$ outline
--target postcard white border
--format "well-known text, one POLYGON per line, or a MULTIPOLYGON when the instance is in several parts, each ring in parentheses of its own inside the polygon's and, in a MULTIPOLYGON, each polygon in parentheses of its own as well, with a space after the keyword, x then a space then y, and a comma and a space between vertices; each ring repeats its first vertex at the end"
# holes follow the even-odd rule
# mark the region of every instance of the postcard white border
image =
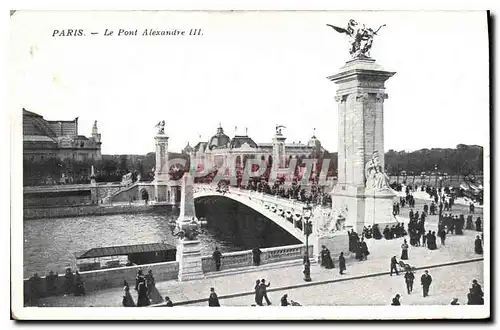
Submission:
MULTIPOLYGON (((266 308, 237 307, 214 309, 209 309, 202 307, 175 307, 175 319, 297 319, 309 320, 316 319, 349 319, 411 319, 430 318, 434 319, 453 318, 481 318, 489 316, 490 250, 489 235, 485 236, 485 262, 484 283, 489 283, 485 288, 485 306, 400 306, 396 311, 390 306, 321 307, 291 308, 285 309, 272 307, 266 308)), ((38 319, 42 320, 61 319, 151 319, 162 320, 169 319, 165 309, 159 308, 134 309, 132 314, 130 309, 116 308, 28 308, 22 307, 22 295, 16 294, 22 286, 22 245, 17 246, 18 242, 22 242, 22 185, 18 184, 22 174, 22 159, 17 151, 22 150, 21 127, 21 115, 13 116, 12 109, 20 109, 14 100, 9 100, 9 117, 7 123, 11 130, 6 130, 12 139, 9 152, 11 159, 11 169, 3 172, 12 174, 9 196, 11 196, 12 236, 11 254, 12 276, 12 311, 18 319, 38 319)), ((135 9, 166 9, 173 10, 208 9, 212 10, 225 9, 259 9, 274 10, 278 9, 297 10, 311 10, 326 9, 330 10, 395 9, 405 10, 414 9, 438 10, 443 9, 461 10, 466 9, 488 9, 496 2, 488 1, 476 1, 472 4, 468 1, 455 1, 445 5, 439 1, 422 1, 406 4, 392 1, 388 2, 379 1, 375 4, 369 1, 359 1, 333 5, 324 1, 302 2, 292 1, 282 2, 254 1, 250 3, 234 4, 227 1, 206 4, 202 1, 170 1, 167 6, 159 1, 143 1, 139 2, 123 1, 114 3, 91 0, 74 4, 67 1, 23 1, 7 4, 7 9, 110 9, 130 10, 135 9)), ((485 202, 490 199, 489 183, 490 177, 489 160, 489 145, 484 145, 485 163, 485 202)), ((485 232, 490 231, 489 217, 485 217, 485 232)), ((485 203, 484 214, 489 215, 490 211, 489 203, 485 203)), ((9 242, 9 236, 1 242, 7 247, 9 242)), ((7 227, 3 233, 9 233, 7 227)), ((8 38, 3 37, 7 44, 8 38)), ((3 218, 9 219, 9 214, 3 218)), ((8 141, 8 137, 3 141, 8 141)), ((3 200, 8 200, 8 196, 3 200)))

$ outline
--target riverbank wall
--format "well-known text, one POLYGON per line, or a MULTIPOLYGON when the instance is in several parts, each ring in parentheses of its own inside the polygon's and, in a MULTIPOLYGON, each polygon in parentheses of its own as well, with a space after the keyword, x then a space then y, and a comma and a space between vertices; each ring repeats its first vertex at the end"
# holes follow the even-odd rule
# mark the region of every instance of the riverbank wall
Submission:
POLYGON ((25 220, 68 217, 91 216, 97 216, 119 214, 128 214, 143 213, 163 211, 167 211, 172 209, 172 205, 159 204, 131 203, 132 204, 124 203, 126 204, 106 205, 79 205, 55 207, 23 208, 23 219, 25 220))
MULTIPOLYGON (((175 261, 167 262, 98 270, 79 272, 87 293, 111 288, 122 287, 125 279, 132 289, 135 285, 135 280, 138 268, 142 268, 145 274, 151 269, 154 275, 156 282, 160 282, 172 280, 177 280, 179 269, 179 262, 175 261)), ((68 287, 74 288, 74 278, 69 280, 65 278, 64 273, 50 278, 46 276, 40 276, 38 280, 28 279, 24 279, 24 294, 25 304, 30 305, 30 302, 37 297, 44 297, 64 294, 68 287)), ((265 267, 270 264, 278 263, 286 261, 302 261, 305 254, 305 247, 302 243, 297 245, 292 245, 268 248, 261 248, 261 265, 265 267)), ((244 251, 225 253, 222 254, 221 262, 222 266, 220 272, 223 273, 233 269, 244 269, 252 266, 252 251, 244 251)), ((206 255, 201 257, 203 273, 206 277, 217 276, 217 272, 215 268, 215 264, 211 256, 206 255)), ((309 255, 313 256, 313 246, 311 245, 308 250, 309 255)))

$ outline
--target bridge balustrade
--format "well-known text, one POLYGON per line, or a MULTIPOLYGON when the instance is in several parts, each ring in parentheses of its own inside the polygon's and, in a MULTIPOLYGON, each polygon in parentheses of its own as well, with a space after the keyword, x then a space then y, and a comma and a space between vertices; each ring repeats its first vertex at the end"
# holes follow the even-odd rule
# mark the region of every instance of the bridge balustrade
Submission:
MULTIPOLYGON (((293 260, 301 260, 305 254, 305 247, 302 243, 297 245, 294 245, 266 248, 261 249, 262 253, 261 256, 261 265, 293 260)), ((253 265, 253 256, 251 250, 244 251, 223 253, 221 261, 221 270, 234 269, 236 268, 249 267, 253 265)), ((204 273, 216 272, 215 263, 212 256, 202 256, 202 269, 204 273)), ((309 245, 309 255, 313 256, 313 246, 309 245)))

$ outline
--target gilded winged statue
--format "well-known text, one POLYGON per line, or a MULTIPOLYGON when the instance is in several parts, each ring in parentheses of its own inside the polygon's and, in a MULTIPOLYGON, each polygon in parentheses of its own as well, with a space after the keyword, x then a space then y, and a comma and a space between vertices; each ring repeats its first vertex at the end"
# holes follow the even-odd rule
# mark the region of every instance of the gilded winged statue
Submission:
POLYGON ((381 28, 385 26, 385 24, 380 26, 375 32, 372 28, 368 28, 364 25, 361 27, 359 23, 352 19, 350 19, 348 23, 346 28, 338 27, 333 25, 327 24, 326 25, 334 29, 336 32, 344 34, 348 36, 350 41, 350 46, 349 53, 353 59, 360 58, 369 58, 374 36, 379 32, 381 28))

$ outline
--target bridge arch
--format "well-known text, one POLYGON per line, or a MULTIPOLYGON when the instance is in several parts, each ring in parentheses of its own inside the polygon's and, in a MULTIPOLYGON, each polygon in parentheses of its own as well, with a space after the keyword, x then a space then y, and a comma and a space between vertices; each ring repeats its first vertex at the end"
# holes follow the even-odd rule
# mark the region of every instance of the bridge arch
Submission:
POLYGON ((224 193, 218 192, 212 188, 197 188, 193 196, 195 200, 205 197, 221 197, 235 201, 246 206, 276 224, 301 242, 305 242, 305 237, 303 231, 303 221, 298 217, 288 217, 287 214, 291 214, 295 215, 302 214, 303 207, 302 203, 297 203, 279 199, 261 194, 243 190, 231 189, 224 193))

